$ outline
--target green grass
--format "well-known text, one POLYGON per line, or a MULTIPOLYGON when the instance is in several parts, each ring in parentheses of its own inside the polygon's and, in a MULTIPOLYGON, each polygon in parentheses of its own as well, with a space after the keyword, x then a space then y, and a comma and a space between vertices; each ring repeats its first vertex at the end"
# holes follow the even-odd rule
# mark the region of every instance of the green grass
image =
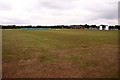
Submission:
MULTIPOLYGON (((64 29, 62 30, 3 30, 3 39, 2 37, 3 43, 3 62, 6 63, 10 63, 14 65, 12 62, 16 62, 17 65, 20 60, 26 61, 24 60, 31 60, 31 61, 35 59, 36 61, 35 63, 31 63, 33 66, 36 62, 38 66, 39 65, 41 64, 43 65, 55 63, 59 63, 70 62, 71 66, 75 65, 73 66, 82 72, 84 72, 82 77, 117 77, 118 73, 117 75, 117 65, 118 41, 118 31, 109 31, 89 30, 78 30, 72 29, 66 30, 68 29, 64 29), (90 75, 87 75, 88 73, 92 73, 92 72, 89 71, 95 68, 97 69, 90 75)), ((68 65, 68 63, 67 63, 62 66, 58 66, 60 69, 64 68, 64 65, 68 65)), ((75 68, 73 67, 72 67, 70 68, 73 69, 75 68)), ((28 66, 28 64, 24 64, 27 66, 28 66)), ((77 76, 78 78, 80 75, 77 76)), ((20 68, 20 66, 17 67, 20 68)), ((7 75, 7 74, 8 73, 4 74, 7 75)), ((77 77, 75 76, 73 76, 73 77, 77 77)))

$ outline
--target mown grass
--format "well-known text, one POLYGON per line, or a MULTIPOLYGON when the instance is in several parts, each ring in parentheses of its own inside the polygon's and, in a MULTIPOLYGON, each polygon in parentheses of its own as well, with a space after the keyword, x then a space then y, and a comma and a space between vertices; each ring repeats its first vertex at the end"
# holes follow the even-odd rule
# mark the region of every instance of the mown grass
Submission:
MULTIPOLYGON (((49 64, 54 64, 59 63, 55 66, 60 68, 55 68, 59 71, 57 72, 62 72, 61 68, 62 69, 65 68, 65 70, 67 70, 64 75, 62 74, 57 75, 57 77, 106 77, 118 77, 118 72, 117 74, 118 66, 117 60, 118 46, 118 31, 109 31, 89 30, 77 30, 71 29, 73 30, 62 29, 64 30, 3 30, 3 39, 2 37, 3 43, 3 63, 6 63, 5 68, 3 67, 3 71, 4 75, 2 76, 14 77, 20 77, 20 75, 24 75, 25 78, 26 76, 31 77, 29 73, 29 71, 27 75, 21 72, 19 76, 15 74, 14 75, 6 73, 5 74, 5 69, 7 70, 7 67, 8 63, 12 65, 11 70, 8 70, 12 72, 12 68, 14 67, 15 63, 19 65, 17 68, 22 69, 19 64, 19 61, 25 61, 22 63, 26 66, 33 66, 33 69, 37 71, 36 67, 35 69, 34 66, 36 62, 37 66, 44 65, 49 65, 45 67, 46 71, 50 66, 53 67, 49 64), (72 70, 77 71, 82 73, 77 73, 74 76, 72 72, 69 73, 72 73, 68 75, 68 72, 72 70), (70 69, 64 67, 64 66, 68 65, 71 66, 70 69), (31 61, 31 64, 26 64, 27 60, 31 61), (59 64, 63 64, 65 65, 61 66, 59 64), (34 59, 35 61, 34 63, 33 61, 34 59), (90 74, 92 75, 87 75, 90 74)), ((55 74, 47 75, 41 71, 37 73, 32 72, 34 77, 38 74, 42 76, 36 76, 39 77, 56 77, 55 74)), ((51 71, 55 72, 55 69, 51 71)), ((47 73, 50 74, 50 72, 47 73)), ((40 69, 43 70, 39 67, 40 69)))

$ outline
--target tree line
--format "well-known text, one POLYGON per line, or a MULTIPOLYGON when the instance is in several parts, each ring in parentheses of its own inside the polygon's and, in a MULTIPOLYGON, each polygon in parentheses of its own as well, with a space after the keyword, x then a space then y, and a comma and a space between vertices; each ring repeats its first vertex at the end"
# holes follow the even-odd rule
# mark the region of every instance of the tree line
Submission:
MULTIPOLYGON (((95 25, 90 25, 84 24, 86 25, 61 25, 47 26, 43 26, 39 25, 35 26, 30 25, 24 26, 10 25, 0 25, 1 28, 4 29, 15 29, 28 28, 44 28, 57 29, 99 29, 99 27, 102 26, 104 30, 104 28, 108 25, 99 25, 99 26, 95 25)), ((112 26, 109 26, 109 30, 115 30, 113 29, 120 30, 120 25, 116 25, 112 26)))

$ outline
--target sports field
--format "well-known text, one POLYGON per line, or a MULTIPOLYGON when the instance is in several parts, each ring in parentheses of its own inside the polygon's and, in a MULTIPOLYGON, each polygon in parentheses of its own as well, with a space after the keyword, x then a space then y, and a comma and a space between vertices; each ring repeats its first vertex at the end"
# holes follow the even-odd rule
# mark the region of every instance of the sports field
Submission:
POLYGON ((68 29, 64 29, 58 30, 53 29, 49 30, 3 30, 2 33, 3 37, 2 38, 3 42, 2 46, 3 68, 3 77, 12 78, 104 78, 111 78, 118 77, 118 31, 109 31, 89 30, 84 30, 68 29))

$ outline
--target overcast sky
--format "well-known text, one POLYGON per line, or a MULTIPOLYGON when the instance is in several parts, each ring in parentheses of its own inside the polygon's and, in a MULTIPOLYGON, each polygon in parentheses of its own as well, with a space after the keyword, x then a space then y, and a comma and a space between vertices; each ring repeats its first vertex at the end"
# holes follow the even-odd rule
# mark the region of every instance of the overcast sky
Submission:
POLYGON ((0 24, 20 24, 25 25, 23 24, 42 25, 62 25, 81 24, 94 24, 98 25, 102 24, 113 25, 118 24, 118 17, 117 19, 118 11, 118 1, 120 0, 0 0, 0 24))

